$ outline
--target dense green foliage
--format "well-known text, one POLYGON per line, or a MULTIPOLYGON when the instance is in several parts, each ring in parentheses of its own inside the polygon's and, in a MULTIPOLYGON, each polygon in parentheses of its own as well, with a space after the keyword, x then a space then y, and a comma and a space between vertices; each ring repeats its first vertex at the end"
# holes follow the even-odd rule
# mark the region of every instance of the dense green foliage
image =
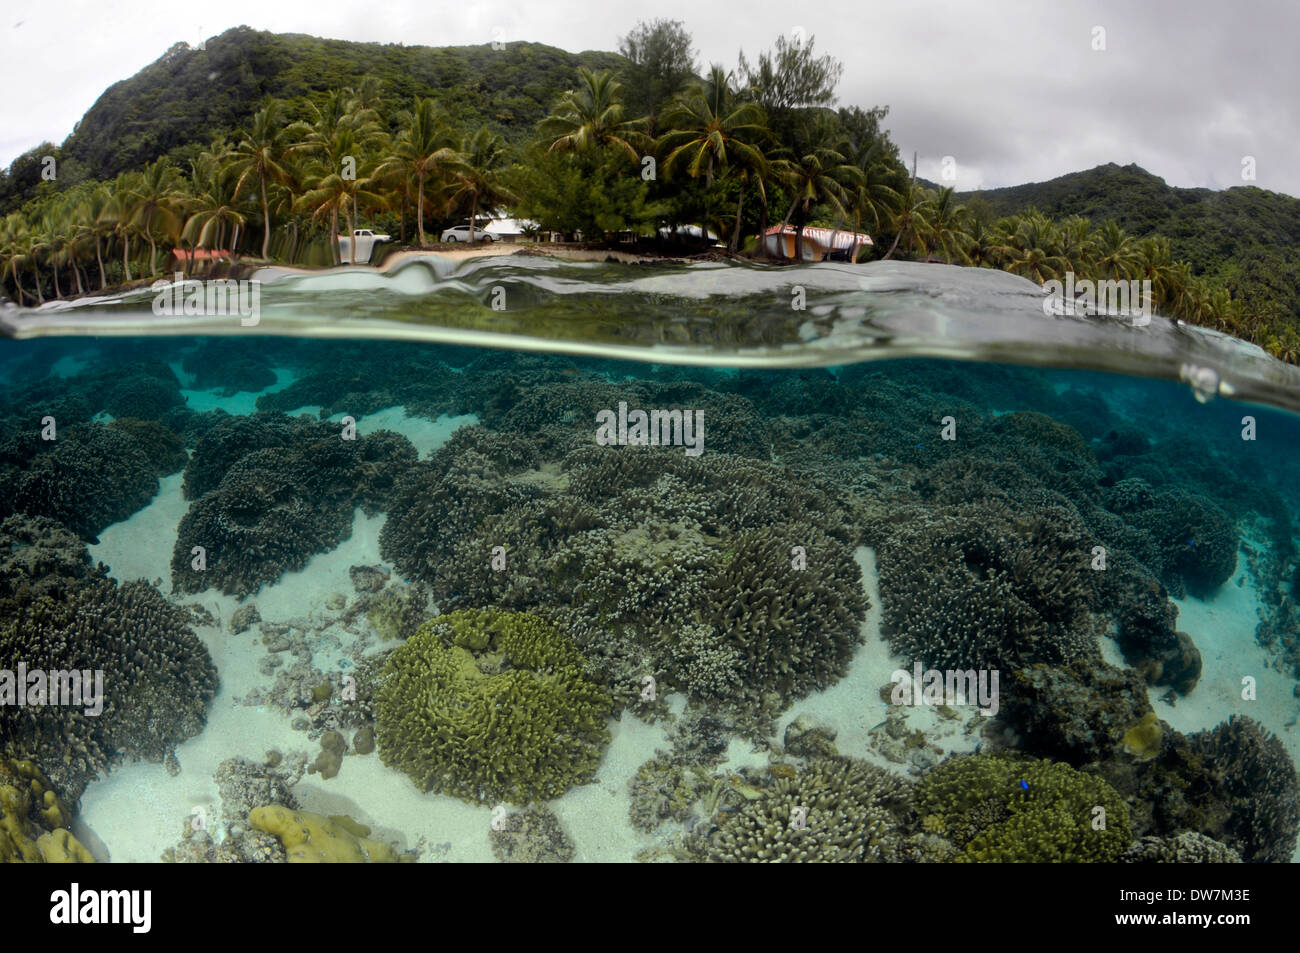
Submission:
POLYGON ((269 97, 285 101, 287 119, 306 119, 310 103, 332 88, 358 87, 364 78, 373 77, 391 102, 408 103, 417 97, 429 97, 444 108, 456 125, 468 128, 485 124, 513 143, 526 139, 562 91, 572 87, 579 65, 594 69, 618 68, 624 61, 618 54, 601 52, 570 53, 542 44, 515 42, 496 50, 490 45, 440 48, 332 40, 294 34, 273 34, 238 26, 206 41, 201 51, 180 42, 139 73, 106 89, 59 150, 42 147, 20 158, 0 182, 0 215, 32 196, 40 180, 39 156, 50 154, 59 159, 59 180, 70 185, 88 178, 105 179, 141 167, 163 155, 188 159, 182 148, 234 135, 269 97))
POLYGON ((1193 275, 1211 279, 1235 298, 1244 298, 1252 310, 1276 324, 1300 326, 1300 199, 1250 186, 1239 186, 1220 191, 1172 187, 1140 167, 1110 164, 1043 182, 958 195, 971 209, 995 216, 1017 215, 1034 208, 1051 217, 1085 216, 1098 225, 1111 220, 1136 238, 1166 237, 1173 259, 1187 262, 1193 275))

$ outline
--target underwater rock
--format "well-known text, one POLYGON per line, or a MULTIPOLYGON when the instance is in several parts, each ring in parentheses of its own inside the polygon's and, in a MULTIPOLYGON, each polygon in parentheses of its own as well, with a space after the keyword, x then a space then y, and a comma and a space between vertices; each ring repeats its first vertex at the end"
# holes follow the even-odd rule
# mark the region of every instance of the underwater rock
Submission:
POLYGON ((785 729, 783 740, 786 753, 798 757, 832 757, 838 754, 834 742, 837 735, 836 729, 809 716, 800 714, 785 729))
POLYGON ((234 634, 241 634, 250 628, 256 623, 261 622, 261 618, 255 604, 250 603, 236 609, 232 615, 230 623, 230 631, 234 634))
POLYGON ((389 577, 389 573, 378 566, 350 566, 349 571, 349 576, 357 593, 374 593, 382 590, 389 577))
POLYGON ((282 757, 274 763, 257 764, 241 758, 231 758, 220 763, 215 774, 221 802, 221 821, 227 825, 240 825, 245 823, 251 809, 272 804, 282 805, 291 810, 298 809, 298 802, 291 790, 303 774, 305 758, 300 755, 286 763, 282 757))

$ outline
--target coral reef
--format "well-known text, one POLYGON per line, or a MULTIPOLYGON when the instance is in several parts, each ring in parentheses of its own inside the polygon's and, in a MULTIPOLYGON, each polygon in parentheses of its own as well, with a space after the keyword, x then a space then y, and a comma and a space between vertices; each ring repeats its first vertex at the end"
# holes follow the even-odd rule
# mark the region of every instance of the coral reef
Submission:
POLYGON ((532 615, 494 610, 463 610, 433 619, 388 656, 384 680, 377 693, 377 741, 383 763, 407 773, 421 790, 450 794, 469 801, 522 803, 554 797, 591 779, 610 736, 605 721, 611 702, 584 674, 581 656, 558 630, 532 615))
POLYGON ((1157 564, 1151 567, 1175 596, 1182 596, 1185 590, 1196 596, 1207 596, 1230 578, 1236 569, 1239 538, 1234 522, 1223 509, 1203 496, 1180 489, 1167 489, 1155 495, 1146 506, 1135 500, 1126 500, 1125 519, 1150 535, 1157 549, 1157 564))
POLYGON ((892 860, 900 830, 907 816, 908 784, 896 775, 864 762, 838 757, 813 760, 792 778, 778 778, 767 793, 747 802, 696 845, 706 860, 713 862, 864 862, 892 860))
POLYGON ((1120 860, 1127 863, 1242 863, 1242 858, 1234 849, 1198 832, 1185 831, 1170 837, 1147 836, 1139 839, 1120 860))
POLYGON ((568 863, 574 858, 575 850, 572 841, 562 828, 556 815, 545 805, 530 805, 520 810, 509 812, 499 826, 493 825, 489 834, 494 856, 503 863, 568 863))
POLYGON ((186 472, 187 493, 209 485, 209 480, 224 467, 217 483, 192 504, 179 525, 172 561, 172 582, 178 592, 196 592, 212 587, 229 594, 249 595, 288 571, 299 570, 317 553, 329 551, 350 535, 356 506, 373 515, 386 503, 398 474, 415 461, 416 453, 407 438, 385 431, 344 441, 331 425, 289 424, 284 417, 247 433, 245 428, 219 427, 202 439, 186 472), (251 450, 227 466, 222 461, 250 443, 284 440, 284 445, 251 450), (193 548, 204 547, 204 563, 197 568, 193 548))
POLYGON ((629 784, 630 795, 629 818, 634 828, 651 833, 668 820, 684 823, 694 816, 694 803, 713 786, 713 782, 701 769, 688 766, 658 751, 655 757, 640 765, 629 784))
POLYGON ((17 605, 27 604, 43 597, 57 598, 70 588, 94 575, 104 575, 105 569, 93 570, 87 549, 83 541, 57 521, 44 517, 31 517, 15 515, 0 522, 0 619, 17 605))
POLYGON ((271 410, 290 411, 302 407, 318 405, 322 419, 339 413, 360 417, 388 407, 404 406, 410 414, 434 418, 449 410, 457 376, 440 360, 442 349, 396 342, 367 341, 363 344, 319 341, 300 351, 301 373, 293 382, 281 390, 259 396, 256 403, 259 411, 271 410))
POLYGON ((260 350, 250 350, 244 342, 237 339, 210 338, 203 341, 196 349, 185 356, 181 367, 194 378, 192 388, 196 390, 218 389, 226 398, 240 392, 259 392, 276 383, 276 375, 265 353, 260 350))
POLYGON ((250 603, 236 609, 230 619, 229 627, 232 634, 241 634, 262 620, 255 604, 250 603))
POLYGON ((714 614, 710 620, 740 660, 739 685, 750 697, 776 693, 782 709, 789 700, 828 686, 845 674, 854 649, 862 640, 860 628, 868 607, 860 570, 850 549, 810 524, 783 524, 740 532, 730 538, 722 556, 722 566, 709 582, 706 599, 714 614), (791 558, 797 548, 802 555, 791 558))
POLYGON ((0 658, 23 660, 29 668, 66 675, 45 687, 51 695, 80 687, 85 705, 6 705, 0 708, 0 730, 9 753, 31 758, 71 798, 79 797, 88 781, 124 757, 160 761, 179 743, 199 732, 204 724, 206 706, 216 692, 217 676, 209 654, 189 626, 189 612, 168 602, 153 586, 141 581, 121 585, 97 575, 71 585, 55 599, 47 594, 34 599, 17 601, 0 616, 0 658), (99 692, 97 675, 85 682, 86 674, 103 671, 102 696, 91 700, 99 692), (84 709, 103 705, 95 717, 84 716, 84 709))
POLYGON ((48 780, 33 762, 0 758, 0 863, 22 863, 62 862, 89 863, 95 860, 67 829, 71 815, 48 780))
POLYGON ((984 754, 950 758, 919 780, 912 803, 924 830, 947 838, 957 851, 953 859, 958 862, 1111 862, 1119 859, 1129 848, 1133 839, 1128 810, 1123 798, 1103 780, 1060 763, 984 754))
POLYGON ((1025 666, 1008 673, 1002 689, 1000 719, 1015 730, 1017 747, 1026 752, 1079 767, 1108 761, 1121 757, 1124 735, 1153 712, 1140 674, 1098 661, 1055 666, 1041 663, 1025 666))
POLYGON ((1300 788, 1295 767, 1281 741, 1248 716, 1234 716, 1212 730, 1188 736, 1193 758, 1188 775, 1188 800, 1197 807, 1194 828, 1236 850, 1246 862, 1288 862, 1292 856, 1300 829, 1300 788))
POLYGON ((1095 597, 1088 562, 1090 547, 1085 528, 1063 508, 1049 507, 1017 512, 998 502, 937 509, 915 507, 882 532, 878 550, 885 633, 893 651, 931 668, 954 670, 1011 669, 1037 661, 1056 664, 1099 659, 1090 611, 1095 597))
POLYGON ((101 384, 106 388, 102 399, 102 409, 116 418, 128 417, 155 421, 171 410, 185 403, 180 393, 180 384, 170 367, 160 362, 147 362, 134 365, 117 365, 103 372, 101 384))
POLYGON ((97 423, 87 423, 61 429, 50 450, 35 457, 16 479, 9 504, 14 512, 53 518, 84 538, 93 540, 108 525, 127 518, 150 501, 158 490, 157 470, 138 440, 128 431, 97 423))
POLYGON ((125 417, 116 419, 109 424, 110 428, 124 432, 133 438, 144 453, 158 476, 167 476, 179 471, 187 464, 188 456, 182 438, 167 426, 157 421, 125 417))
POLYGON ((370 830, 346 817, 337 815, 328 817, 303 811, 295 811, 278 803, 252 809, 247 817, 250 827, 276 836, 285 847, 288 863, 399 863, 399 855, 391 844, 369 838, 370 830))

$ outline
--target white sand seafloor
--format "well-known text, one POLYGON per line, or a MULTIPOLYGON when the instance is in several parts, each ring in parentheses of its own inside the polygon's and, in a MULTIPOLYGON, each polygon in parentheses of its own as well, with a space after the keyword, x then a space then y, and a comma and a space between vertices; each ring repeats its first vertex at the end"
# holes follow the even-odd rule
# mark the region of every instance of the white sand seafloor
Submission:
MULTIPOLYGON (((214 775, 220 762, 236 756, 260 763, 270 749, 315 757, 320 744, 290 727, 291 716, 273 708, 237 704, 234 699, 275 681, 257 670, 266 653, 256 626, 240 635, 230 635, 228 621, 241 601, 210 590, 183 600, 207 607, 218 621, 216 626, 195 627, 218 669, 221 684, 202 733, 176 748, 182 773, 170 777, 161 764, 123 764, 87 788, 74 832, 102 861, 154 862, 178 842, 196 807, 218 817, 220 804, 214 775)), ((1150 692, 1158 716, 1183 733, 1213 727, 1234 714, 1249 714, 1279 736, 1293 759, 1300 763, 1300 736, 1295 729, 1300 700, 1293 696, 1294 681, 1268 665, 1268 654, 1254 640, 1258 601, 1241 558, 1237 575, 1208 601, 1180 600, 1179 628, 1191 634, 1204 658, 1204 674, 1192 693, 1172 707, 1150 692), (1242 676, 1257 679, 1256 701, 1242 700, 1242 676)), ((395 842, 400 848, 420 848, 421 861, 493 862, 489 836, 493 809, 418 791, 405 774, 386 768, 376 754, 346 756, 336 778, 307 775, 292 789, 306 811, 348 815, 373 829, 371 836, 395 842)), ((928 746, 906 763, 886 759, 878 742, 890 707, 879 693, 904 662, 891 654, 880 632, 881 604, 873 552, 861 547, 857 552, 871 606, 863 628, 864 638, 845 677, 832 687, 796 702, 778 722, 775 743, 793 719, 804 714, 836 729, 838 750, 905 774, 954 753, 974 750, 981 741, 973 706, 960 707, 958 718, 945 718, 935 707, 908 707, 903 712, 908 731, 923 730, 928 746)), ((629 824, 629 783, 639 765, 668 745, 663 724, 649 725, 626 713, 610 726, 613 736, 594 783, 570 790, 550 804, 575 844, 577 861, 630 861, 641 850, 662 845, 662 834, 639 833, 629 824)), ((384 516, 370 518, 357 511, 350 539, 250 597, 264 621, 327 620, 326 600, 336 592, 354 598, 348 567, 381 564, 378 539, 384 516)), ((101 533, 91 559, 106 563, 117 580, 162 580, 163 592, 170 591, 170 558, 179 522, 189 505, 181 496, 181 474, 162 479, 160 492, 146 508, 101 533)), ((475 417, 428 419, 408 416, 401 408, 390 408, 357 420, 360 434, 391 428, 407 436, 424 458, 475 417)), ((190 407, 250 413, 256 395, 238 394, 231 398, 186 391, 190 407)), ((735 740, 720 771, 767 765, 767 753, 735 740)), ((311 663, 325 672, 340 669, 326 654, 331 642, 313 639, 319 645, 311 663)), ((342 639, 341 661, 355 637, 338 626, 323 630, 342 639)), ((668 700, 675 714, 685 701, 676 695, 668 700)), ((1118 659, 1113 644, 1106 645, 1107 658, 1118 659)), ((317 407, 293 411, 317 416, 317 407)), ((288 386, 283 376, 272 389, 288 386)))

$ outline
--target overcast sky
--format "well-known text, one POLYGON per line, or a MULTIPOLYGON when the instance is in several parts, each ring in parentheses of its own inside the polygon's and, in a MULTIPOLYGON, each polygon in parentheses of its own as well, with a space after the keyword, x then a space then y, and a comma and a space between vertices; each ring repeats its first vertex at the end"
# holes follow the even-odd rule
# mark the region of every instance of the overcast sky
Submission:
POLYGON ((242 23, 260 30, 412 45, 469 45, 498 39, 542 42, 572 51, 617 49, 618 39, 641 18, 681 18, 693 36, 702 61, 734 66, 741 46, 751 55, 796 29, 815 36, 817 49, 845 63, 838 103, 891 107, 886 124, 905 157, 918 152, 920 175, 964 190, 1039 181, 1107 162, 1139 164, 1174 185, 1219 188, 1242 184, 1244 157, 1253 157, 1257 186, 1300 196, 1300 4, 1293 0, 929 0, 918 2, 789 3, 776 0, 521 0, 385 0, 379 4, 325 0, 231 0, 195 4, 146 0, 31 0, 7 5, 0 26, 0 166, 44 140, 60 143, 105 88, 156 60, 178 39, 193 43, 242 23), (944 179, 944 156, 955 179, 944 179))

